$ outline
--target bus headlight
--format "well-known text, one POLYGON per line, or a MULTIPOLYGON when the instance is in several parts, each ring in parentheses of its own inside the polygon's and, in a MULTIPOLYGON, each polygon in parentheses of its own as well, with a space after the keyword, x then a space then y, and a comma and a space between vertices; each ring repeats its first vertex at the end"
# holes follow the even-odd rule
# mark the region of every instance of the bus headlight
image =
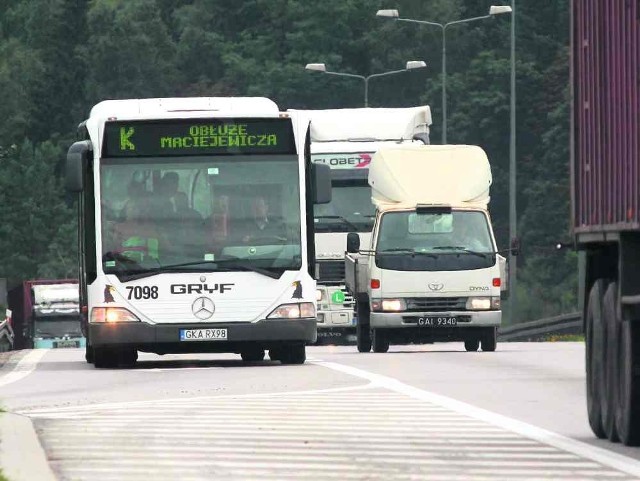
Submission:
POLYGON ((501 308, 500 297, 468 297, 466 304, 466 310, 488 310, 492 309, 497 310, 501 308))
POLYGON ((97 307, 92 309, 90 318, 90 322, 95 323, 111 323, 109 324, 125 322, 140 322, 140 319, 128 310, 124 308, 114 307, 97 307))
POLYGON ((267 317, 269 319, 288 319, 311 318, 316 317, 316 312, 314 304, 310 302, 304 302, 302 303, 282 304, 272 311, 267 317))
POLYGON ((317 302, 321 302, 323 300, 324 296, 324 290, 322 289, 316 289, 316 300, 317 302))

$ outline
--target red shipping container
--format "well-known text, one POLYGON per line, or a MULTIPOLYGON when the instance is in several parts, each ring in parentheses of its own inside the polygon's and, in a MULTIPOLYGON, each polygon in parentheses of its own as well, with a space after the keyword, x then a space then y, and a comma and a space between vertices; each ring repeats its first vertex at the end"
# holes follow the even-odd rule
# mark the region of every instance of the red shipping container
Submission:
POLYGON ((640 229, 640 52, 640 0, 573 0, 572 18, 572 79, 573 95, 572 190, 573 227, 575 233, 633 230, 640 229))

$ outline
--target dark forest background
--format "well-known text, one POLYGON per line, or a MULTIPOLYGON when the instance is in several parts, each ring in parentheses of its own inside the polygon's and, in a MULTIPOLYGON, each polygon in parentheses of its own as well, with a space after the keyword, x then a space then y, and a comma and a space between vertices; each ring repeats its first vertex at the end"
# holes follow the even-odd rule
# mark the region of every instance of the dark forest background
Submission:
MULTIPOLYGON (((438 143, 441 133, 441 33, 438 28, 375 18, 379 8, 398 8, 402 17, 443 23, 487 14, 492 0, 324 0, 318 3, 300 0, 248 0, 232 2, 211 0, 5 0, 0 19, 0 275, 12 283, 31 278, 76 277, 76 210, 61 186, 66 150, 75 139, 76 125, 86 118, 92 105, 104 99, 174 96, 269 96, 283 109, 363 107, 364 91, 362 81, 304 71, 305 63, 324 62, 330 70, 365 75, 403 68, 406 60, 425 60, 429 68, 370 80, 369 103, 373 107, 399 107, 429 104, 433 114, 432 140, 438 143)), ((554 250, 557 242, 569 240, 569 10, 567 0, 519 1, 516 19, 518 228, 522 249, 518 262, 518 293, 517 320, 521 321, 576 310, 576 255, 572 252, 554 250)), ((500 248, 508 248, 508 222, 510 34, 510 14, 447 28, 448 142, 482 145, 491 159, 494 177, 490 207, 500 248)))

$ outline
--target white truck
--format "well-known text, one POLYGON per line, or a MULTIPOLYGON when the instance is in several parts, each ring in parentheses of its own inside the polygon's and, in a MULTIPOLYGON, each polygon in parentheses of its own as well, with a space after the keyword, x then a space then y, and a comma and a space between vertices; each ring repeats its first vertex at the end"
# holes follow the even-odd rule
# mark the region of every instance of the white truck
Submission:
POLYGON ((314 207, 316 269, 318 313, 318 343, 354 342, 357 320, 354 314, 355 301, 345 286, 344 260, 347 233, 357 232, 364 242, 368 242, 372 227, 375 212, 367 179, 372 156, 380 148, 386 146, 413 144, 429 144, 429 130, 432 120, 429 105, 405 108, 365 108, 310 110, 289 110, 308 119, 310 123, 311 157, 314 162, 327 165, 331 168, 332 184, 332 202, 314 207))
POLYGON ((382 148, 373 156, 368 178, 376 211, 372 234, 365 250, 360 250, 360 239, 357 233, 349 233, 345 263, 347 287, 357 300, 357 344, 359 352, 386 352, 391 344, 428 343, 439 341, 464 341, 466 351, 495 351, 497 342, 497 328, 501 322, 501 289, 504 284, 505 259, 497 253, 495 240, 487 207, 492 179, 489 162, 485 153, 480 147, 463 145, 424 145, 382 148))

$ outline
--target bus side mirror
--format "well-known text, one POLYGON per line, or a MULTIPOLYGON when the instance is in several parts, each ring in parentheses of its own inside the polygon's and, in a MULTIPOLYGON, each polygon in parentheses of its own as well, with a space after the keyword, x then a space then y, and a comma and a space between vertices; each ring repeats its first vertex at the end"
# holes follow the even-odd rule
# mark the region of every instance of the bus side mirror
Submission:
POLYGON ((313 202, 316 204, 325 204, 331 202, 332 195, 331 188, 331 173, 330 168, 327 164, 312 163, 311 170, 313 186, 313 202))
POLYGON ((69 149, 67 156, 65 183, 66 189, 71 192, 78 193, 83 191, 84 185, 84 177, 85 169, 91 153, 91 142, 86 140, 84 141, 75 142, 69 149))
POLYGON ((350 253, 357 253, 360 249, 360 238, 358 233, 354 232, 350 232, 347 236, 347 252, 350 253))

